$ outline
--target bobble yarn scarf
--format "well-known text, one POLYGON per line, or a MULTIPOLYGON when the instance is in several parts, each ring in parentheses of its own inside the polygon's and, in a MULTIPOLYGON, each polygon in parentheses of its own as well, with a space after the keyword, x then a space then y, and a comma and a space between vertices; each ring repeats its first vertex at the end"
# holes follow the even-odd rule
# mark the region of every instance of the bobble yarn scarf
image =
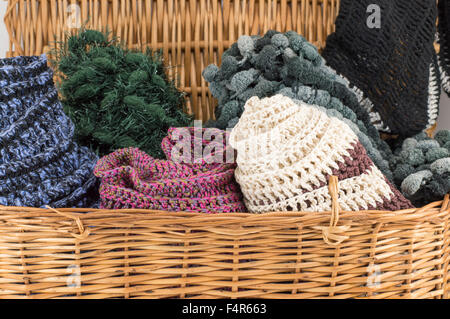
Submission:
POLYGON ((242 194, 234 178, 234 151, 227 147, 226 141, 229 136, 226 132, 214 129, 191 128, 171 128, 167 137, 163 139, 162 148, 168 160, 161 160, 155 159, 136 148, 121 149, 100 159, 96 166, 94 174, 101 178, 100 196, 102 208, 112 209, 133 208, 149 209, 169 211, 181 211, 213 213, 246 212, 245 206, 242 201, 242 194), (198 146, 201 151, 199 161, 195 159, 195 153, 198 146), (208 134, 216 139, 207 139, 208 134), (232 159, 227 163, 227 157, 232 159))
POLYGON ((422 133, 410 138, 405 139, 401 145, 394 152, 395 156, 392 157, 391 162, 395 182, 402 191, 405 196, 413 202, 416 206, 423 206, 431 202, 441 200, 446 194, 450 193, 450 130, 443 130, 436 133, 433 139, 422 133))
POLYGON ((97 157, 86 148, 78 146, 73 140, 74 130, 73 123, 64 113, 58 98, 58 94, 53 83, 53 71, 48 68, 46 55, 41 56, 8 58, 0 60, 0 205, 15 206, 41 207, 47 205, 54 207, 87 207, 93 204, 96 180, 92 173, 97 157))
POLYGON ((209 65, 203 72, 203 76, 209 84, 211 94, 219 100, 215 113, 217 119, 208 125, 223 129, 234 127, 239 120, 247 100, 254 96, 262 98, 280 94, 311 104, 322 106, 328 109, 338 117, 342 117, 354 123, 352 127, 361 139, 371 158, 389 179, 393 178, 389 167, 388 160, 392 155, 391 151, 386 143, 381 140, 379 133, 371 121, 370 115, 360 104, 355 93, 348 87, 346 82, 329 67, 325 65, 325 61, 314 46, 303 37, 295 32, 291 31, 285 33, 269 30, 263 37, 243 35, 223 54, 221 66, 209 65))

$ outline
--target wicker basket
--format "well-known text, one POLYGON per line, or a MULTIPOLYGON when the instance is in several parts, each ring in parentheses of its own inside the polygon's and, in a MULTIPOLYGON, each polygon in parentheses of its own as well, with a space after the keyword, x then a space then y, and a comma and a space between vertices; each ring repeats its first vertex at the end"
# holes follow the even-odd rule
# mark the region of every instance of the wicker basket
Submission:
MULTIPOLYGON (((333 212, 206 215, 180 212, 174 213, 139 210, 45 209, 14 207, 0 207, 0 298, 293 298, 450 298, 450 206, 449 197, 421 208, 394 212, 374 211, 340 212, 336 179, 331 179, 330 192, 333 198, 333 212)), ((9 55, 39 54, 47 50, 55 40, 60 40, 73 24, 68 22, 67 5, 79 5, 80 20, 95 28, 107 26, 131 47, 139 47, 145 44, 163 49, 166 60, 172 67, 168 72, 190 96, 189 106, 199 119, 205 120, 213 116, 214 102, 201 75, 201 70, 211 62, 219 63, 222 52, 242 34, 264 33, 268 29, 295 30, 320 47, 333 29, 339 0, 224 0, 222 7, 219 0, 83 0, 79 1, 55 0, 10 0, 5 20, 11 39, 9 55)))
POLYGON ((338 0, 223 0, 223 8, 220 0, 84 0, 80 1, 56 0, 10 0, 5 17, 5 23, 10 36, 10 46, 8 56, 19 55, 35 55, 48 52, 57 41, 61 41, 66 33, 74 30, 77 25, 82 24, 97 29, 109 29, 131 48, 139 48, 146 45, 156 49, 162 49, 166 61, 169 66, 168 72, 178 86, 189 95, 187 111, 195 114, 196 118, 205 121, 213 116, 215 101, 209 92, 207 83, 203 79, 200 72, 211 63, 219 63, 223 52, 243 34, 265 33, 268 29, 276 29, 281 31, 296 30, 318 46, 322 48, 328 34, 334 31, 334 21, 338 11, 338 0))
POLYGON ((206 215, 191 213, 174 213, 139 210, 123 210, 119 211, 70 209, 53 210, 11 207, 0 208, 0 298, 274 298, 450 298, 449 256, 450 240, 450 209, 449 198, 420 209, 395 212, 372 211, 354 212, 341 212, 337 200, 336 179, 331 179, 330 190, 333 200, 333 212, 315 213, 272 213, 263 215, 241 214, 206 215))

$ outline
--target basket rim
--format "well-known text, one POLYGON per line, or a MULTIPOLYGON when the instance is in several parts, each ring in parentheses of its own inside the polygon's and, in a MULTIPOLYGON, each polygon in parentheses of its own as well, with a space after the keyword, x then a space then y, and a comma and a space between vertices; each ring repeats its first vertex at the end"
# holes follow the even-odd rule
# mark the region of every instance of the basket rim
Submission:
POLYGON ((369 210, 363 211, 340 211, 339 205, 333 205, 331 212, 278 212, 262 214, 232 213, 201 214, 193 212, 169 212, 140 209, 121 209, 117 210, 105 209, 63 208, 58 210, 50 207, 46 208, 7 207, 0 205, 0 226, 20 229, 22 235, 24 230, 33 232, 40 229, 58 236, 71 236, 78 242, 88 240, 92 230, 96 228, 139 229, 151 227, 176 227, 182 229, 198 229, 203 230, 207 228, 209 232, 232 236, 254 232, 254 227, 290 228, 292 227, 311 228, 322 233, 323 241, 331 246, 338 246, 351 237, 348 233, 353 227, 357 229, 377 227, 383 225, 407 225, 415 231, 419 231, 426 225, 436 225, 436 227, 446 229, 450 218, 450 196, 446 195, 444 200, 431 203, 423 207, 390 212, 369 210))
MULTIPOLYGON (((258 219, 272 217, 278 218, 283 217, 289 218, 294 217, 309 217, 314 218, 329 217, 332 211, 316 212, 272 212, 259 214, 251 213, 220 213, 204 214, 196 212, 178 211, 177 212, 147 209, 107 209, 85 208, 61 208, 55 209, 12 206, 0 206, 0 217, 6 213, 19 212, 21 217, 42 216, 55 216, 56 211, 63 214, 84 219, 95 218, 101 218, 107 216, 110 218, 132 216, 137 215, 141 216, 156 217, 164 216, 169 217, 190 217, 203 219, 220 218, 258 219)), ((447 194, 443 200, 434 202, 419 208, 413 208, 396 211, 374 210, 346 211, 340 211, 341 219, 364 219, 369 218, 374 219, 391 218, 395 217, 399 218, 403 217, 402 220, 407 220, 424 217, 431 215, 438 217, 450 215, 450 194, 447 194)))

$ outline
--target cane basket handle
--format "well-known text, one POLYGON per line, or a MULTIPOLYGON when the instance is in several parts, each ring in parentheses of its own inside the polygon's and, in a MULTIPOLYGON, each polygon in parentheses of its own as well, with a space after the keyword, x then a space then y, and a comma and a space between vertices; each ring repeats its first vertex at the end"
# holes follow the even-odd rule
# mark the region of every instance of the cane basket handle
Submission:
POLYGON ((321 230, 323 239, 328 245, 335 246, 340 245, 344 241, 350 237, 348 235, 344 235, 350 228, 350 226, 338 226, 341 210, 338 199, 338 177, 334 176, 330 176, 329 183, 328 187, 332 202, 330 221, 329 226, 320 226, 314 227, 314 229, 321 230))
POLYGON ((46 207, 46 208, 58 214, 68 218, 73 219, 76 223, 78 227, 80 233, 79 234, 71 233, 70 234, 74 237, 81 240, 85 239, 89 236, 90 232, 89 229, 85 229, 85 228, 80 218, 64 212, 59 211, 51 207, 47 206, 46 207))

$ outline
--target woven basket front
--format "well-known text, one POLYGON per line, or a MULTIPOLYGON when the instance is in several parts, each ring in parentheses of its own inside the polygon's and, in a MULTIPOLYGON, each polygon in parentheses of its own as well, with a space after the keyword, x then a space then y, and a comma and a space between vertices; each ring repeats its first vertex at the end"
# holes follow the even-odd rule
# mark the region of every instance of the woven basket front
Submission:
POLYGON ((337 226, 331 231, 331 235, 342 236, 343 241, 337 245, 324 242, 324 231, 329 228, 330 212, 318 213, 275 213, 263 215, 239 214, 209 215, 130 210, 114 211, 101 210, 93 211, 62 209, 58 212, 42 209, 0 208, 0 298, 254 298, 450 298, 449 254, 450 250, 450 207, 448 196, 445 201, 432 204, 423 209, 398 212, 342 212, 337 226))
MULTIPOLYGON (((56 210, 15 207, 0 207, 0 298, 300 298, 450 298, 450 222, 449 197, 420 209, 395 212, 370 211, 356 212, 339 212, 336 195, 333 191, 333 212, 300 213, 274 213, 262 215, 238 214, 206 215, 180 212, 174 213, 139 210, 119 210, 64 209, 56 210)), ((189 96, 188 106, 198 119, 206 120, 212 117, 215 103, 200 72, 209 63, 220 63, 220 55, 242 34, 262 34, 271 29, 282 31, 295 30, 320 47, 324 44, 327 35, 333 31, 339 0, 223 0, 85 0, 81 1, 45 0, 10 0, 5 20, 10 36, 10 56, 39 54, 49 49, 55 40, 62 40, 65 31, 69 31, 73 25, 67 13, 69 2, 87 25, 99 29, 106 26, 125 41, 129 47, 149 46, 162 50, 169 65, 169 73, 189 96)))

